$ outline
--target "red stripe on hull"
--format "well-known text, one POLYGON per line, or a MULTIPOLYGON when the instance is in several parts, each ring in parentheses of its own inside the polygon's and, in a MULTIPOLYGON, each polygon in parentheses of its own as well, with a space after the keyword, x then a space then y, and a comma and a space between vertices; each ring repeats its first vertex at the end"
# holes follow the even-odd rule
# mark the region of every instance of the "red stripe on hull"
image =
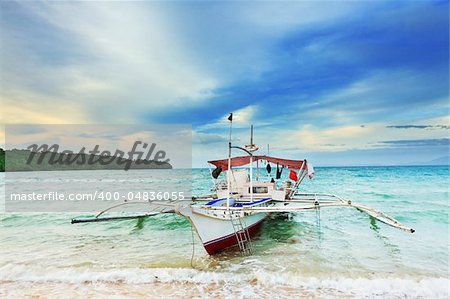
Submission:
MULTIPOLYGON (((237 238, 235 234, 232 234, 212 241, 210 241, 206 244, 203 245, 205 249, 209 255, 213 255, 218 253, 222 251, 227 248, 234 246, 238 244, 237 238)), ((258 233, 258 232, 261 228, 262 224, 265 219, 263 219, 250 226, 247 228, 250 236, 251 237, 258 233)))

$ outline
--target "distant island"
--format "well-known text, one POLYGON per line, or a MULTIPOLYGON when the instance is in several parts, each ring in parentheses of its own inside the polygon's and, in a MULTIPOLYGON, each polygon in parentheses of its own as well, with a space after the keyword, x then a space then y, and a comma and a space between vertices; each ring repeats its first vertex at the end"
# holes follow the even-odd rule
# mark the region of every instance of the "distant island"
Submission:
POLYGON ((10 150, 5 150, 0 148, 0 172, 31 171, 53 171, 76 170, 124 170, 124 164, 129 169, 172 169, 172 165, 167 162, 160 162, 149 160, 133 160, 112 156, 74 153, 34 152, 27 150, 16 149, 10 150))

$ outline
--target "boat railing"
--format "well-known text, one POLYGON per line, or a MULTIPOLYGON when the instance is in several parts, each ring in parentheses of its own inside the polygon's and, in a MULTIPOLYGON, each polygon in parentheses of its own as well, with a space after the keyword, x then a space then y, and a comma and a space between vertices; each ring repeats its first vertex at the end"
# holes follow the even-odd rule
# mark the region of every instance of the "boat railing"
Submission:
POLYGON ((295 193, 291 198, 286 200, 287 201, 291 201, 293 200, 297 202, 302 201, 309 202, 313 201, 313 202, 317 201, 320 202, 335 201, 339 201, 345 203, 352 202, 344 199, 334 194, 324 193, 295 193))

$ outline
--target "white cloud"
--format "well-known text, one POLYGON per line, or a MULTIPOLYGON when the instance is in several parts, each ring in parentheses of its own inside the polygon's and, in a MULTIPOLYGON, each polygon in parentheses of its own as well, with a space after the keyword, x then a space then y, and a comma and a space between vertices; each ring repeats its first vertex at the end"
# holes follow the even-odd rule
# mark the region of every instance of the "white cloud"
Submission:
MULTIPOLYGON (((448 130, 442 128, 438 128, 431 130, 426 130, 418 128, 413 128, 406 130, 401 130, 389 128, 385 124, 379 123, 370 123, 363 126, 359 125, 338 126, 327 128, 322 128, 312 125, 303 125, 294 130, 287 132, 282 132, 278 136, 276 143, 280 149, 285 148, 300 152, 333 152, 354 150, 377 149, 381 147, 387 147, 390 145, 382 144, 383 141, 400 140, 435 139, 448 137, 448 130)), ((424 119, 413 123, 415 124, 443 125, 450 123, 450 117, 440 117, 436 118, 424 119)))
MULTIPOLYGON (((214 122, 197 127, 196 130, 199 132, 207 130, 216 129, 226 129, 229 127, 229 123, 228 118, 230 113, 233 113, 233 128, 250 128, 250 126, 256 119, 258 109, 258 105, 249 105, 235 111, 225 114, 218 119, 214 122)), ((258 124, 261 125, 261 122, 258 121, 258 124)))
POLYGON ((322 6, 314 2, 301 1, 297 2, 289 3, 291 5, 282 5, 276 2, 267 2, 266 5, 260 5, 255 9, 254 3, 250 3, 237 13, 246 18, 248 22, 258 26, 261 30, 265 30, 270 32, 281 33, 289 31, 293 28, 312 26, 322 23, 330 23, 342 18, 346 18, 351 14, 362 9, 370 9, 369 5, 372 6, 377 4, 366 3, 362 4, 351 2, 324 2, 322 6))
POLYGON ((257 110, 257 106, 255 105, 250 105, 240 109, 233 113, 233 123, 240 125, 246 125, 248 126, 254 120, 255 114, 257 110))
MULTIPOLYGON (((62 3, 14 3, 32 22, 12 25, 13 31, 2 30, 2 79, 4 86, 0 94, 9 104, 13 102, 16 107, 8 108, 6 122, 40 123, 44 118, 49 123, 59 123, 61 118, 67 123, 76 123, 82 121, 86 123, 141 123, 146 116, 182 106, 197 105, 212 95, 217 88, 240 79, 252 80, 271 67, 270 51, 273 44, 294 28, 305 25, 312 25, 322 22, 331 22, 356 9, 361 9, 358 5, 331 5, 332 9, 324 10, 308 3, 293 3, 289 5, 242 3, 195 4, 179 3, 173 5, 169 3, 119 2, 66 2, 62 3), (35 36, 32 26, 42 26, 43 36, 35 36), (69 107, 73 113, 60 113, 69 107), (44 108, 35 110, 37 101, 44 108), (31 97, 23 97, 23 93, 29 93, 31 97), (55 110, 47 110, 51 105, 55 110)), ((236 114, 236 124, 240 124, 239 114, 236 114)))
MULTIPOLYGON (((191 63, 177 37, 176 28, 172 28, 164 14, 153 5, 149 7, 138 3, 79 3, 27 3, 20 6, 35 18, 51 26, 45 31, 59 43, 52 44, 45 40, 41 42, 37 37, 27 38, 31 29, 17 28, 15 33, 2 30, 2 39, 7 48, 2 51, 2 78, 4 82, 2 97, 15 104, 10 115, 23 113, 25 117, 18 119, 8 116, 7 121, 20 122, 24 118, 29 122, 42 122, 42 117, 33 115, 32 105, 38 102, 44 107, 52 105, 58 111, 69 105, 75 109, 73 114, 69 112, 63 116, 66 123, 79 122, 77 115, 84 114, 85 121, 93 123, 100 122, 141 122, 143 115, 153 111, 167 109, 180 104, 187 105, 196 101, 202 101, 218 84, 211 74, 191 63), (61 35, 65 37, 62 41, 54 37, 61 35), (23 97, 23 93, 34 94, 30 97, 23 97), (69 47, 75 47, 72 52, 67 53, 69 47), (55 63, 61 58, 63 63, 55 63)), ((51 109, 47 114, 49 121, 56 122, 54 114, 51 109)))
POLYGON ((425 94, 423 85, 430 81, 437 81, 434 78, 435 74, 424 71, 419 74, 413 71, 405 69, 374 71, 337 90, 333 91, 313 100, 314 103, 300 104, 298 108, 303 110, 308 109, 308 116, 313 119, 326 118, 338 125, 345 125, 359 123, 371 122, 375 119, 379 122, 410 121, 417 116, 417 109, 418 105, 422 105, 421 111, 423 115, 434 115, 443 109, 447 109, 448 100, 432 94, 425 94))
POLYGON ((48 124, 85 123, 90 122, 85 112, 86 107, 82 103, 69 101, 62 103, 60 103, 55 99, 34 93, 31 93, 25 90, 2 91, 0 95, 0 100, 2 104, 2 112, 0 116, 0 123, 7 124, 16 124, 20 123, 24 124, 33 123, 48 124))

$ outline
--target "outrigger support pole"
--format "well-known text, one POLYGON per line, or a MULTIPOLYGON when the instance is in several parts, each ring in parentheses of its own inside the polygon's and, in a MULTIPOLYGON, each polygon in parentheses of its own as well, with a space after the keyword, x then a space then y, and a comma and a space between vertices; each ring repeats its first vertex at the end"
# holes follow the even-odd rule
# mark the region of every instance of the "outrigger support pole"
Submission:
MULTIPOLYGON (((230 207, 230 210, 242 211, 249 213, 276 213, 289 212, 312 211, 323 208, 340 207, 350 207, 366 214, 385 224, 407 232, 414 233, 414 229, 406 226, 399 222, 399 221, 383 212, 361 205, 353 203, 352 201, 343 199, 336 195, 331 194, 307 193, 297 193, 289 200, 272 201, 277 204, 270 206, 260 206, 238 207, 230 207)), ((225 207, 217 207, 205 206, 204 209, 211 210, 223 210, 225 207)))
POLYGON ((303 180, 306 175, 306 173, 304 169, 305 165, 307 162, 305 159, 302 163, 300 168, 298 172, 298 179, 294 186, 291 190, 288 195, 288 198, 292 198, 294 196, 303 180))
POLYGON ((153 211, 149 213, 137 215, 125 215, 121 216, 103 217, 99 217, 109 211, 118 207, 126 205, 141 204, 150 204, 147 202, 125 202, 110 207, 98 213, 95 217, 85 218, 75 218, 71 220, 72 225, 73 224, 81 223, 96 222, 115 221, 122 220, 139 219, 159 215, 157 214, 175 213, 175 210, 173 206, 169 204, 158 203, 156 207, 154 207, 153 211), (157 207, 160 211, 155 212, 157 207))
POLYGON ((84 223, 94 222, 98 222, 115 221, 122 220, 139 219, 157 215, 158 213, 151 213, 153 214, 148 214, 132 216, 127 216, 111 217, 91 218, 81 218, 77 219, 75 218, 71 220, 71 224, 84 223))

